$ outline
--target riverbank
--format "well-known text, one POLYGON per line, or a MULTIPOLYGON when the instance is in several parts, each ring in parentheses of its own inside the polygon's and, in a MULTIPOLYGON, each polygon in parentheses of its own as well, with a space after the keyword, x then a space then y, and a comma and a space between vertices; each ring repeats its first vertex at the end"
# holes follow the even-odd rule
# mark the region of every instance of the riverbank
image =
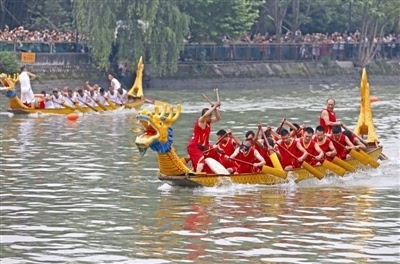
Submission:
MULTIPOLYGON (((193 63, 181 63, 176 74, 166 77, 160 77, 151 70, 151 65, 145 65, 145 75, 143 84, 146 90, 152 90, 175 89, 179 90, 186 89, 206 89, 211 87, 220 88, 238 89, 265 88, 281 86, 287 86, 292 87, 310 85, 354 85, 358 86, 362 70, 351 62, 343 61, 339 62, 326 60, 314 62, 283 62, 279 63, 251 62, 193 63)), ((73 89, 77 86, 81 86, 85 81, 89 80, 91 84, 97 83, 108 90, 109 84, 106 72, 97 70, 89 65, 70 65, 50 66, 33 64, 28 66, 32 72, 39 76, 38 81, 32 82, 34 92, 38 93, 43 90, 49 92, 53 89, 68 86, 73 89)), ((392 61, 383 60, 374 62, 367 66, 370 83, 375 85, 400 86, 400 60, 392 61)), ((133 80, 132 74, 121 80, 127 90, 131 87, 133 80)))

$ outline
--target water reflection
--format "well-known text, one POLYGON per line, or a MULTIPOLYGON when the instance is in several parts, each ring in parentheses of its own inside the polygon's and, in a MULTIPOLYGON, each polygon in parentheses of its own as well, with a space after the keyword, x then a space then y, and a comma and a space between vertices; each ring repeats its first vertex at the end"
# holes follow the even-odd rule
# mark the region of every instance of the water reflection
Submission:
MULTIPOLYGON (((373 105, 375 124, 386 154, 391 159, 382 163, 379 169, 360 171, 342 178, 330 176, 320 181, 312 179, 296 184, 292 182, 273 187, 226 184, 219 187, 191 189, 170 187, 157 179, 157 156, 151 150, 141 159, 133 143, 140 129, 134 111, 81 115, 74 123, 61 116, 11 116, 0 113, 0 193, 1 201, 0 220, 2 262, 7 263, 198 263, 353 263, 376 262, 399 263, 399 237, 398 189, 400 185, 399 162, 399 96, 394 88, 376 87, 372 94, 379 94, 380 101, 373 105)), ((313 125, 328 94, 334 94, 338 102, 338 113, 350 126, 354 126, 358 113, 359 91, 354 87, 329 86, 253 90, 221 91, 223 101, 221 122, 214 124, 211 139, 216 140, 215 133, 219 128, 232 128, 239 137, 259 121, 276 126, 283 117, 293 117, 297 122, 313 125)), ((168 98, 171 103, 182 103, 184 112, 174 127, 174 144, 180 156, 184 155, 194 120, 198 117, 200 109, 206 106, 199 94, 192 91, 181 91, 179 100, 174 91, 152 91, 153 98, 168 98)), ((5 105, 4 99, 0 98, 1 108, 5 105)))

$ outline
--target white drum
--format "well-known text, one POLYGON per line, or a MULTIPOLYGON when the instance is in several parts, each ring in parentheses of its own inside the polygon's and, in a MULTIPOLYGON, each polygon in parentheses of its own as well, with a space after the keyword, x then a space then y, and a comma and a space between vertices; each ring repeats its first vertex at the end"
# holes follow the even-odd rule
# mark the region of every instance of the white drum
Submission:
POLYGON ((224 166, 220 163, 214 159, 212 158, 207 158, 206 157, 205 162, 209 167, 215 174, 224 175, 230 175, 230 174, 224 166))

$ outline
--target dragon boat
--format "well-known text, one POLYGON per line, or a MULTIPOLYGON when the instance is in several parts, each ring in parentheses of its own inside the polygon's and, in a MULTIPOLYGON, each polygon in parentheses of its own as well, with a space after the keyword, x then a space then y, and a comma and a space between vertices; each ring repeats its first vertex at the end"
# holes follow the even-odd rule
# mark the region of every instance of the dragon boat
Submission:
MULTIPOLYGON (((178 186, 192 187, 205 186, 209 187, 219 185, 225 182, 230 182, 238 184, 258 184, 271 185, 284 183, 289 181, 289 177, 278 177, 274 174, 262 172, 258 173, 231 174, 219 173, 211 174, 201 173, 197 173, 187 166, 184 158, 180 158, 177 154, 173 145, 173 130, 171 126, 179 117, 181 113, 181 107, 178 103, 177 107, 164 105, 162 108, 158 106, 154 106, 154 112, 144 109, 138 112, 137 117, 143 128, 143 133, 136 138, 135 143, 141 155, 144 155, 148 147, 157 152, 159 169, 158 176, 159 179, 171 185, 178 186)), ((367 146, 364 156, 341 161, 340 166, 347 173, 361 167, 372 166, 371 164, 378 164, 372 167, 376 168, 380 164, 376 161, 383 155, 382 150, 383 147, 379 144, 372 117, 372 112, 369 97, 370 95, 366 72, 364 68, 360 85, 361 93, 361 97, 360 112, 358 122, 354 132, 358 137, 367 136, 365 142, 367 146)), ((290 176, 296 183, 317 176, 304 167, 290 171, 290 176)), ((330 174, 335 174, 333 170, 328 169, 326 166, 320 165, 311 167, 323 176, 330 174)))
MULTIPOLYGON (((7 111, 16 114, 31 114, 35 113, 58 114, 66 115, 75 112, 87 113, 92 112, 97 112, 110 111, 118 109, 132 109, 130 108, 138 109, 146 102, 149 100, 144 97, 142 84, 144 65, 141 57, 138 63, 135 82, 132 87, 128 92, 132 99, 132 101, 122 105, 116 105, 107 98, 108 105, 98 104, 94 106, 87 105, 87 107, 82 107, 77 103, 73 106, 71 106, 64 104, 62 108, 41 108, 37 105, 33 108, 28 107, 22 103, 15 91, 15 85, 18 80, 19 73, 12 76, 3 73, 0 75, 0 82, 2 85, 1 90, 5 92, 5 96, 9 99, 9 107, 7 111)), ((39 100, 44 100, 42 94, 35 94, 35 98, 39 100)))

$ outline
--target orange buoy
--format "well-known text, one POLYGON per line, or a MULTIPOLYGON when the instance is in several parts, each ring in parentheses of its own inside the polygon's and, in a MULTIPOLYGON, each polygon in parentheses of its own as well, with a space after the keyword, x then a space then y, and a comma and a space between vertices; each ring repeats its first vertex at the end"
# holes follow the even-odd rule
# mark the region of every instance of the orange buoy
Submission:
POLYGON ((371 103, 376 102, 379 100, 378 97, 370 97, 370 101, 371 103))
POLYGON ((79 115, 75 113, 71 113, 67 115, 67 119, 73 121, 77 120, 79 116, 77 116, 79 115))

